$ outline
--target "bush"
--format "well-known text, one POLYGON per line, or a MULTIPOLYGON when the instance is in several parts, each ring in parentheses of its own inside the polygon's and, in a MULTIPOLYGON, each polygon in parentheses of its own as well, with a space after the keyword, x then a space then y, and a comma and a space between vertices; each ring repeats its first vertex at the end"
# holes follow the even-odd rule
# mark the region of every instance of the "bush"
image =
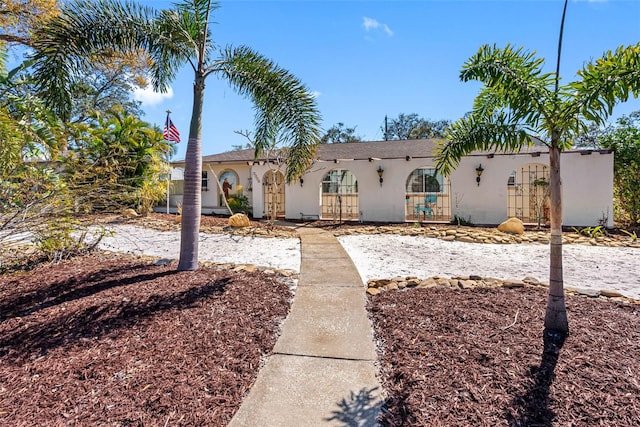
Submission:
POLYGON ((243 213, 248 215, 251 211, 251 206, 248 197, 242 194, 237 194, 229 197, 228 202, 229 206, 234 213, 243 213))

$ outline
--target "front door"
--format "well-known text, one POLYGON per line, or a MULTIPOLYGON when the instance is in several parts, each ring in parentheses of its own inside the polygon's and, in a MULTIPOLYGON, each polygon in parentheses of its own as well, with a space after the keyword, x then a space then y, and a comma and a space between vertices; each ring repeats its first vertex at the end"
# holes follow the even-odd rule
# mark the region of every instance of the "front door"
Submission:
POLYGON ((285 198, 284 175, 279 171, 275 170, 271 170, 266 172, 263 178, 263 187, 264 205, 263 217, 270 219, 280 218, 284 218, 285 214, 285 198))

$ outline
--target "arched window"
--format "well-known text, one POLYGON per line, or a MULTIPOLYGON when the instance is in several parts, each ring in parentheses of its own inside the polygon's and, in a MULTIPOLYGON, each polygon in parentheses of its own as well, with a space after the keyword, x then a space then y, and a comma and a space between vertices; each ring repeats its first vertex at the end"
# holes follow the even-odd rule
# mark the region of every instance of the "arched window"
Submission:
POLYGON ((358 184, 355 176, 351 171, 344 169, 335 169, 328 172, 323 178, 321 186, 322 190, 321 201, 321 218, 326 219, 355 220, 359 218, 358 184))
POLYGON ((406 193, 443 193, 443 184, 444 180, 442 175, 436 173, 435 168, 420 168, 414 170, 408 178, 406 185, 406 193))
POLYGON ((419 168, 412 171, 408 177, 406 183, 405 206, 405 219, 408 221, 418 221, 449 222, 451 219, 450 183, 442 175, 437 173, 435 168, 419 168))
POLYGON ((358 185, 357 180, 350 170, 335 169, 328 172, 324 177, 322 181, 322 193, 336 194, 338 193, 345 194, 353 194, 358 192, 358 185))

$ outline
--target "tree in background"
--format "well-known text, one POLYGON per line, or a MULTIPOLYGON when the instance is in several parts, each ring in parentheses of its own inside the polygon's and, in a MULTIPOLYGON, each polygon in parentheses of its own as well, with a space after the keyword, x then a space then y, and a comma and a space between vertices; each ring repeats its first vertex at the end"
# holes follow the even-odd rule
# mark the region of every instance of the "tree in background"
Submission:
POLYGON ((119 2, 115 0, 76 0, 66 4, 61 14, 40 31, 34 45, 35 75, 49 104, 56 107, 62 117, 69 118, 71 106, 71 83, 80 70, 90 68, 100 52, 114 51, 129 54, 143 49, 149 54, 151 80, 155 89, 164 90, 183 65, 188 64, 194 72, 194 99, 185 162, 184 185, 179 270, 194 270, 198 268, 198 238, 201 210, 201 187, 202 157, 201 152, 203 103, 206 78, 213 74, 229 82, 238 93, 251 99, 255 107, 256 157, 265 146, 272 146, 275 141, 287 147, 287 181, 295 179, 307 169, 315 154, 315 148, 319 141, 319 116, 314 98, 304 85, 290 73, 246 46, 220 48, 212 41, 210 25, 211 13, 219 6, 210 0, 190 0, 177 3, 173 9, 158 12, 131 2, 119 2))
MULTIPOLYGON (((69 121, 63 121, 45 103, 31 72, 34 63, 30 58, 9 72, 4 67, 11 47, 30 52, 37 43, 38 30, 59 14, 58 2, 48 0, 2 1, 0 41, 0 241, 3 249, 9 246, 6 239, 28 232, 34 236, 37 250, 48 259, 58 259, 92 246, 88 244, 85 226, 73 217, 81 209, 86 212, 92 201, 99 199, 109 206, 123 205, 136 207, 143 212, 148 211, 159 197, 164 197, 164 192, 158 182, 158 161, 155 147, 150 147, 144 131, 129 135, 127 152, 116 163, 130 174, 124 177, 104 174, 107 168, 103 163, 110 162, 109 169, 118 170, 107 144, 119 144, 113 141, 118 125, 105 118, 119 108, 138 115, 142 113, 132 96, 134 87, 145 85, 144 75, 147 69, 146 56, 108 53, 108 62, 94 61, 93 66, 75 74, 70 86, 74 101, 69 121), (85 140, 74 140, 78 135, 104 139, 89 146, 85 140), (60 157, 70 141, 73 152, 60 157)), ((153 128, 154 144, 166 145, 159 130, 153 128)), ((136 118, 122 116, 125 129, 129 121, 137 122, 136 118)), ((0 257, 0 265, 4 260, 4 252, 0 257)))
POLYGON ((565 13, 563 11, 556 73, 544 73, 542 69, 544 61, 521 49, 515 49, 508 45, 504 48, 486 45, 465 63, 460 74, 461 81, 475 80, 485 84, 474 102, 473 112, 452 124, 447 133, 447 139, 440 148, 436 161, 436 168, 447 176, 464 155, 475 150, 518 151, 521 147, 532 143, 531 135, 538 138, 549 148, 550 162, 550 178, 549 187, 551 204, 550 283, 545 320, 545 338, 552 336, 562 337, 562 343, 569 330, 564 299, 562 263, 562 193, 560 175, 560 153, 571 145, 576 136, 585 131, 589 120, 602 125, 618 102, 627 100, 630 95, 637 97, 640 93, 640 44, 619 48, 614 52, 606 52, 603 57, 587 64, 578 74, 580 80, 560 86, 560 57, 565 13))
POLYGON ((62 161, 64 166, 64 175, 71 190, 76 190, 75 209, 84 212, 117 212, 125 208, 134 208, 144 215, 150 212, 154 204, 165 196, 165 185, 160 180, 167 155, 173 151, 172 144, 165 140, 160 129, 145 122, 130 114, 126 114, 122 107, 117 107, 103 114, 97 113, 90 124, 79 124, 74 126, 76 136, 74 144, 62 161))
POLYGON ((385 126, 381 127, 385 140, 406 140, 415 139, 444 138, 445 131, 450 122, 446 120, 432 121, 432 120, 420 118, 416 113, 406 115, 401 112, 397 118, 389 120, 385 119, 385 126))
POLYGON ((345 127, 344 123, 340 122, 330 127, 326 132, 321 138, 320 142, 323 144, 338 143, 343 143, 362 142, 362 136, 355 134, 356 127, 345 127))
POLYGON ((123 57, 116 57, 107 65, 96 63, 96 68, 83 76, 82 80, 74 81, 71 91, 74 102, 71 109, 70 124, 87 123, 95 117, 95 112, 105 113, 114 108, 122 108, 126 114, 142 117, 144 113, 141 107, 141 102, 132 99, 133 91, 137 88, 146 86, 147 83, 143 76, 146 70, 143 60, 134 56, 129 58, 123 57))
POLYGON ((31 34, 34 29, 43 26, 50 19, 58 15, 59 11, 58 0, 3 0, 0 4, 0 42, 22 44, 27 46, 31 45, 31 34))
POLYGON ((617 120, 617 125, 609 128, 598 138, 598 145, 603 148, 614 150, 614 193, 616 204, 616 216, 619 221, 636 228, 640 223, 640 110, 628 116, 624 116, 617 120))

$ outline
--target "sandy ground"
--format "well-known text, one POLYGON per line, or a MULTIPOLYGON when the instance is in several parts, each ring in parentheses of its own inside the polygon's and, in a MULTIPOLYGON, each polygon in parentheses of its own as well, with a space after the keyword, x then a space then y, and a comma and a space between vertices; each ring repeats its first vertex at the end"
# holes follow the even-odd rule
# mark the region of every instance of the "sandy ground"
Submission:
MULTIPOLYGON (((542 282, 549 282, 549 246, 539 244, 482 244, 459 242, 452 242, 413 236, 389 235, 351 235, 339 237, 339 241, 350 255, 364 281, 373 278, 389 278, 408 275, 423 278, 438 276, 446 277, 475 275, 505 279, 521 279, 532 276, 542 282)), ((616 248, 581 245, 563 245, 563 270, 565 287, 600 290, 605 289, 618 291, 629 297, 640 299, 640 250, 632 248, 616 248)))
MULTIPOLYGON (((422 278, 437 276, 447 277, 477 275, 502 279, 522 279, 526 277, 534 277, 541 281, 548 281, 549 271, 549 251, 547 245, 533 244, 513 244, 507 245, 452 242, 422 237, 380 234, 340 236, 339 240, 351 257, 365 283, 369 278, 391 278, 397 276, 416 276, 422 278)), ((632 248, 614 248, 579 245, 564 245, 564 278, 566 287, 600 290, 604 289, 617 290, 629 297, 640 299, 640 250, 632 248)), ((300 272, 300 245, 297 239, 246 237, 223 234, 201 234, 199 260, 223 263, 250 264, 300 272)), ((115 233, 104 238, 99 247, 103 249, 177 259, 179 252, 179 232, 162 232, 129 225, 119 225, 111 228, 115 233)))
MULTIPOLYGON (((246 237, 227 234, 210 234, 200 233, 199 260, 221 263, 252 264, 260 266, 291 270, 295 272, 300 272, 300 244, 298 239, 292 238, 272 238, 246 237)), ((161 231, 130 225, 108 226, 113 233, 104 237, 99 248, 119 252, 150 255, 164 258, 175 259, 179 258, 180 242, 180 232, 161 231)))

